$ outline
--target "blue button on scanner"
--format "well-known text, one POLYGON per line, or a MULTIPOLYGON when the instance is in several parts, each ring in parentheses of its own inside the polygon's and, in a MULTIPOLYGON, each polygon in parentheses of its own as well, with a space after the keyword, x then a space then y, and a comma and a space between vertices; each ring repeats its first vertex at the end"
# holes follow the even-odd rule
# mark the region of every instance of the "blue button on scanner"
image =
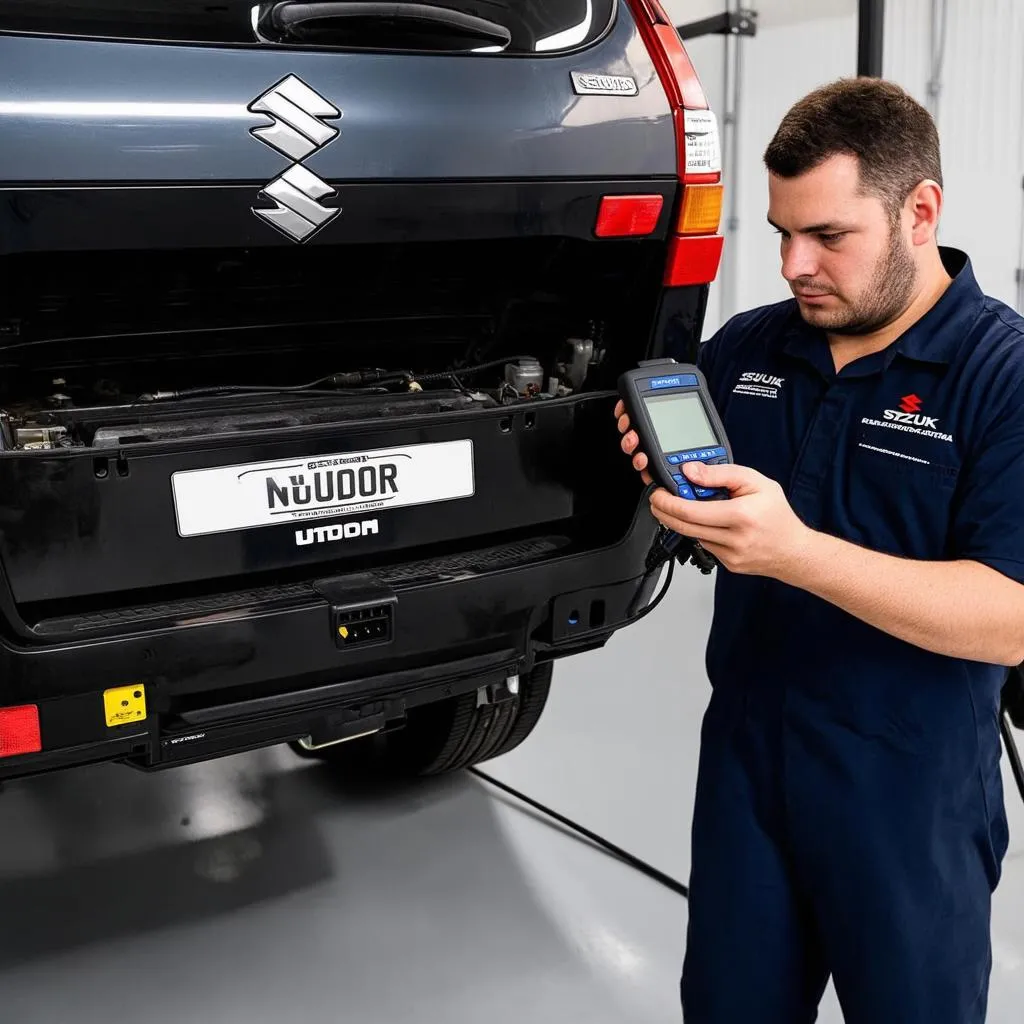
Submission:
POLYGON ((679 497, 690 500, 694 500, 695 498, 694 492, 691 486, 687 483, 679 484, 679 497))

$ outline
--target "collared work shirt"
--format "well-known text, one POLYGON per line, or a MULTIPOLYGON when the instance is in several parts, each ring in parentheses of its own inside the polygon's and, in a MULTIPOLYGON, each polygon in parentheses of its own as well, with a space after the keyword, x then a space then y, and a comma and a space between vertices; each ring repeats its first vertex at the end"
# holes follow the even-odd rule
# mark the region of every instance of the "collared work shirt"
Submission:
MULTIPOLYGON (((982 1021, 991 962, 990 901, 1009 842, 1000 775, 999 699, 1006 669, 936 654, 897 639, 807 592, 776 581, 719 571, 707 664, 714 691, 704 719, 695 807, 684 1006, 702 1020, 804 1021, 831 971, 848 1021, 947 1024, 982 1021)), ((942 251, 954 283, 927 315, 884 351, 855 361, 836 374, 825 335, 805 324, 792 301, 736 317, 704 347, 700 359, 738 461, 780 482, 799 517, 816 529, 893 556, 932 561, 971 558, 1024 582, 1024 319, 981 293, 963 253, 942 251)))
MULTIPOLYGON (((886 350, 857 360, 836 373, 825 334, 802 320, 794 300, 744 313, 730 321, 701 349, 700 362, 739 464, 747 465, 780 482, 797 514, 810 527, 884 553, 920 560, 974 559, 1022 582, 1024 574, 1024 320, 1005 305, 982 295, 966 254, 942 248, 942 257, 954 281, 934 307, 886 350)), ((1005 679, 1005 669, 936 655, 894 638, 809 594, 770 580, 720 573, 706 667, 713 686, 729 686, 756 679, 776 680, 840 705, 866 728, 877 728, 874 718, 915 711, 904 724, 928 721, 928 694, 941 701, 942 682, 958 688, 966 682, 973 697, 989 705, 1005 679)))

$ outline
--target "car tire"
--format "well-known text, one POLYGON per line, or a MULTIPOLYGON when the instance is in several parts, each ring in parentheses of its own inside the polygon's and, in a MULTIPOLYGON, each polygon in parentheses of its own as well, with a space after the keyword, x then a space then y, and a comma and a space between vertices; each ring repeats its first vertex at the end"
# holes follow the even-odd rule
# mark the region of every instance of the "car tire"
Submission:
POLYGON ((553 673, 553 664, 543 662, 521 677, 518 695, 499 703, 478 705, 477 691, 410 710, 406 724, 399 729, 309 752, 297 743, 290 744, 293 751, 303 757, 330 763, 345 772, 370 778, 407 778, 455 773, 508 753, 522 744, 536 727, 547 701, 553 673))

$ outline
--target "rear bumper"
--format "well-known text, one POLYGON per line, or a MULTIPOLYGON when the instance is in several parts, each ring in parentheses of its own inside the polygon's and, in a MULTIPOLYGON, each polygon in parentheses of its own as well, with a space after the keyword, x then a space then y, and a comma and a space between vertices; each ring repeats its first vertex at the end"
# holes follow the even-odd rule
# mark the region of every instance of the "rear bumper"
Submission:
POLYGON ((167 767, 298 738, 327 722, 357 722, 358 716, 401 717, 407 707, 460 692, 528 670, 535 661, 558 658, 605 643, 635 607, 649 599, 654 582, 644 577, 644 562, 657 530, 644 502, 622 542, 596 551, 575 552, 554 536, 353 576, 344 576, 208 599, 119 611, 116 615, 39 623, 36 645, 0 644, 0 706, 39 705, 43 752, 0 759, 0 778, 28 775, 91 762, 126 759, 143 768, 167 767), (387 610, 389 636, 348 647, 338 640, 338 619, 362 607, 387 610), (109 727, 105 719, 103 693, 109 688, 141 685, 145 688, 147 718, 141 723, 109 727))

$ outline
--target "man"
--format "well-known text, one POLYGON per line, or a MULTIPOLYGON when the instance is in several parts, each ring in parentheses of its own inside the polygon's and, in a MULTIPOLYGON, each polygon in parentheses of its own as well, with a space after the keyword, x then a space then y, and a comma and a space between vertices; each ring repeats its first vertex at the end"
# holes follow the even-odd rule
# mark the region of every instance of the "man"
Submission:
MULTIPOLYGON (((735 317, 702 348, 700 359, 739 465, 685 468, 691 482, 730 489, 730 501, 688 502, 659 489, 650 497, 653 513, 667 528, 698 541, 720 561, 706 667, 713 689, 703 726, 693 830, 689 929, 681 989, 687 1024, 800 1024, 813 1021, 830 973, 848 1024, 975 1024, 985 1018, 990 969, 990 903, 1008 841, 999 771, 998 707, 1007 668, 1024 659, 1024 319, 981 293, 965 254, 936 245, 943 196, 937 133, 927 112, 893 84, 862 78, 831 84, 807 96, 788 113, 764 155, 769 175, 769 220, 781 236, 782 273, 795 298, 735 317)), ((623 448, 649 484, 647 462, 619 405, 623 448)))

